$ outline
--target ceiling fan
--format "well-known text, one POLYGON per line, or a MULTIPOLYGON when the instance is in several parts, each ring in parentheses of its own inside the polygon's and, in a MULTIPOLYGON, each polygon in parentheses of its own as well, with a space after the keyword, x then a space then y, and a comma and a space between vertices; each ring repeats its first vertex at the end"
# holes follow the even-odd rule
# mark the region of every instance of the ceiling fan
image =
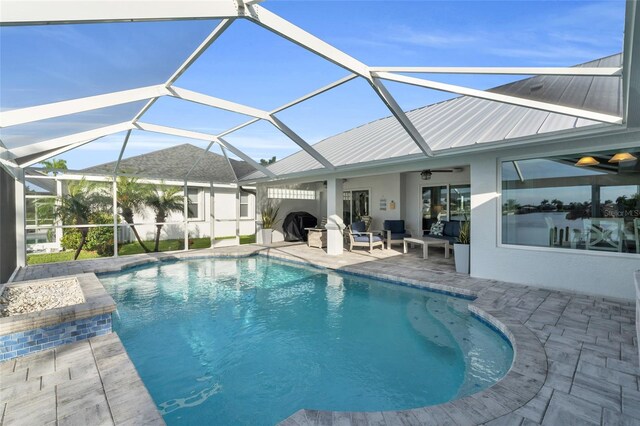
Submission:
POLYGON ((427 169, 420 172, 422 180, 430 180, 432 176, 433 173, 458 173, 463 171, 463 168, 457 167, 449 169, 427 169))

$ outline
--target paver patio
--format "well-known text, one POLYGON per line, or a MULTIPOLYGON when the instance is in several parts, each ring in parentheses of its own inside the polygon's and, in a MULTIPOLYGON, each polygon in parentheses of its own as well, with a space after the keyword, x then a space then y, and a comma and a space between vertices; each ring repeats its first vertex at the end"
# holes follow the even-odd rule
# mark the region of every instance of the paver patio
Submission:
MULTIPOLYGON (((506 326, 507 333, 514 341, 516 359, 510 373, 486 393, 439 406, 413 410, 378 413, 337 413, 301 410, 282 423, 290 425, 319 424, 428 424, 557 425, 583 424, 606 425, 640 425, 640 371, 638 365, 638 344, 635 332, 635 307, 631 302, 481 279, 454 273, 452 259, 444 259, 442 250, 434 249, 428 261, 423 260, 419 249, 404 255, 394 250, 358 251, 338 257, 329 256, 321 250, 299 245, 277 244, 268 248, 256 245, 81 261, 28 267, 18 272, 16 280, 25 280, 87 272, 104 272, 163 259, 205 256, 236 256, 256 253, 386 279, 398 280, 414 286, 427 287, 473 295, 478 298, 469 305, 473 310, 487 314, 506 326)), ((3 372, 10 368, 0 363, 3 372)))

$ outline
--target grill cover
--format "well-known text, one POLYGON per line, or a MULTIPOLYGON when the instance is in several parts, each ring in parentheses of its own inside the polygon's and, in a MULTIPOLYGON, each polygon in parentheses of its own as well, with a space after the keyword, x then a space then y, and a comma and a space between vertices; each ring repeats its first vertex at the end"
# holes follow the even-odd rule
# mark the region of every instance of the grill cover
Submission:
POLYGON ((307 212, 291 212, 284 218, 283 225, 284 239, 291 242, 298 241, 307 241, 307 232, 304 228, 311 228, 317 226, 317 218, 307 212))

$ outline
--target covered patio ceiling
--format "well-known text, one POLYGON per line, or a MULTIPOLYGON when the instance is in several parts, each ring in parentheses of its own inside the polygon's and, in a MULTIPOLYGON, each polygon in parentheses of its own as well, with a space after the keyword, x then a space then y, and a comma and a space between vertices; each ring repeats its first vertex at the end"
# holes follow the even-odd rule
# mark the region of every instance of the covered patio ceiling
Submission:
MULTIPOLYGON (((267 122, 302 149, 300 161, 318 165, 309 168, 330 172, 341 166, 332 161, 288 126, 277 114, 355 79, 364 80, 389 112, 402 137, 411 141, 419 154, 426 158, 440 155, 435 149, 437 142, 429 138, 415 123, 416 117, 402 109, 385 84, 389 81, 456 94, 468 98, 577 118, 619 130, 640 123, 638 83, 640 79, 640 33, 636 29, 640 23, 640 12, 635 1, 627 2, 622 66, 539 67, 371 67, 316 37, 261 6, 254 0, 178 1, 153 2, 138 0, 125 2, 97 1, 3 1, 0 10, 1 26, 31 26, 36 25, 176 20, 218 19, 219 23, 163 84, 149 86, 5 111, 0 115, 0 129, 19 125, 142 101, 145 105, 128 120, 119 123, 13 147, 9 147, 0 141, 0 164, 14 175, 35 164, 113 134, 125 132, 115 170, 115 176, 132 131, 143 131, 187 138, 205 142, 207 151, 217 144, 226 156, 227 151, 250 164, 256 170, 251 179, 278 179, 290 173, 286 168, 266 167, 229 142, 227 136, 257 122, 267 122), (240 19, 246 20, 298 45, 347 71, 346 76, 271 110, 262 109, 179 87, 174 84, 234 22, 240 19), (405 75, 414 73, 427 74, 506 74, 513 75, 605 77, 622 79, 622 114, 612 114, 574 106, 563 101, 547 102, 497 91, 480 90, 405 75), (247 121, 217 134, 212 134, 145 122, 145 115, 160 98, 169 98, 241 114, 248 117, 247 121)), ((380 149, 374 145, 362 149, 380 149)), ((366 142, 367 134, 359 138, 366 142)))

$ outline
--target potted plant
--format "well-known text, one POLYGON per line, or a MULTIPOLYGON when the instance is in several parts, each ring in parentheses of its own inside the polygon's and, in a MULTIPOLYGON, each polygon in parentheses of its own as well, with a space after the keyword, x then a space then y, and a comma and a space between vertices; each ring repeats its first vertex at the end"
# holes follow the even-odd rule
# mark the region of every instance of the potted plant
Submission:
POLYGON ((460 231, 458 241, 454 243, 454 253, 456 272, 470 274, 470 221, 466 220, 460 224, 460 231))
POLYGON ((272 244, 272 233, 274 225, 278 222, 277 216, 279 212, 279 208, 271 203, 266 203, 261 210, 262 226, 261 232, 262 236, 262 244, 272 244))

